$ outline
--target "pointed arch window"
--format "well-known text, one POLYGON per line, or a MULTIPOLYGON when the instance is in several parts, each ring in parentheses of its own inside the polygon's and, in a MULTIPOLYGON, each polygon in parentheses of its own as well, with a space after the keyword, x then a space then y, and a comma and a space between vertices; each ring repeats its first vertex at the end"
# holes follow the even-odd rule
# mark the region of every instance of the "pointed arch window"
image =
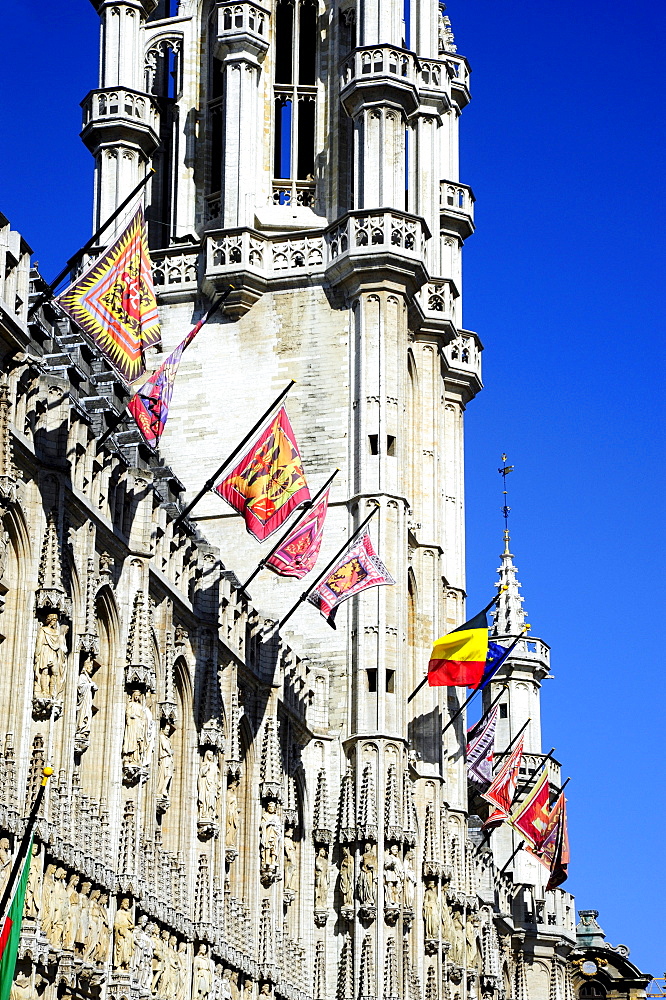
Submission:
POLYGON ((178 99, 182 91, 182 39, 178 36, 158 39, 147 51, 144 66, 146 91, 154 97, 160 111, 160 146, 152 160, 155 173, 150 187, 151 199, 146 212, 150 247, 167 247, 176 234, 177 166, 179 159, 180 129, 178 99))
POLYGON ((299 205, 311 207, 314 203, 315 190, 314 173, 317 94, 316 81, 318 47, 317 6, 313 0, 279 0, 276 7, 275 38, 274 134, 273 200, 275 204, 299 205))

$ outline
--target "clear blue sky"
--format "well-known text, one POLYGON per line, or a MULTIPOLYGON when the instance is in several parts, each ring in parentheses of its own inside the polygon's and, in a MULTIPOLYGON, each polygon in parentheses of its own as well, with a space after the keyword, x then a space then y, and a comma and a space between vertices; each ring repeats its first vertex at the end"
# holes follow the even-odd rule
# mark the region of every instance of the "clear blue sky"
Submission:
MULTIPOLYGON (((664 629, 664 368, 663 110, 666 86, 662 67, 665 36, 662 2, 582 0, 558 5, 532 0, 451 0, 448 7, 459 49, 473 64, 473 101, 461 120, 461 177, 476 191, 478 232, 468 241, 465 257, 465 323, 484 341, 484 389, 467 413, 468 590, 470 611, 490 600, 501 542, 499 457, 504 450, 517 469, 509 479, 513 547, 533 632, 551 644, 554 679, 545 684, 543 698, 544 743, 556 746, 569 786, 573 860, 569 884, 581 908, 597 908, 610 942, 627 944, 637 965, 657 975, 666 967, 664 810, 664 691, 661 646, 664 629)), ((3 55, 0 66, 0 207, 31 244, 47 277, 90 235, 92 160, 78 139, 81 99, 97 80, 97 19, 91 5, 67 0, 55 10, 30 0, 3 9, 3 55)))

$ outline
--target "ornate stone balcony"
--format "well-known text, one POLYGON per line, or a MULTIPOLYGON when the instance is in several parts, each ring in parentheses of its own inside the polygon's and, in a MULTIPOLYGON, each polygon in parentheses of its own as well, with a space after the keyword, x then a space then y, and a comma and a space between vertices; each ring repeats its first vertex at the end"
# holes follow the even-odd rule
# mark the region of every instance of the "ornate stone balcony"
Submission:
POLYGON ((471 96, 469 88, 470 74, 469 65, 464 57, 451 53, 447 53, 446 60, 449 68, 451 93, 452 98, 458 105, 461 110, 470 102, 471 96))
POLYGON ((304 181, 275 179, 272 184, 273 198, 273 203, 277 205, 294 205, 313 208, 315 202, 316 186, 314 181, 304 181))
POLYGON ((408 113, 413 112, 418 106, 417 87, 420 83, 419 62, 412 52, 395 46, 382 45, 358 48, 342 63, 340 74, 341 99, 348 113, 352 115, 363 101, 385 100, 390 92, 391 96, 398 99, 408 113))
POLYGON ((139 146, 147 156, 151 155, 159 145, 159 111, 151 96, 126 88, 109 88, 90 92, 81 104, 83 111, 83 126, 81 137, 92 153, 103 142, 120 142, 127 141, 139 146))
POLYGON ((216 54, 220 59, 228 52, 250 51, 255 57, 263 57, 268 47, 269 11, 250 0, 242 0, 232 4, 217 3, 217 39, 216 54))
POLYGON ((471 188, 466 185, 446 180, 440 180, 440 198, 441 228, 455 233, 465 239, 474 232, 474 205, 475 199, 471 188))
POLYGON ((198 288, 200 245, 192 246, 173 246, 169 248, 152 252, 153 270, 153 276, 156 293, 164 300, 177 301, 181 298, 189 301, 198 288))
POLYGON ((459 330, 457 335, 444 347, 443 352, 447 363, 448 371, 447 378, 460 382, 473 397, 482 387, 481 354, 483 347, 476 333, 465 330, 459 330))

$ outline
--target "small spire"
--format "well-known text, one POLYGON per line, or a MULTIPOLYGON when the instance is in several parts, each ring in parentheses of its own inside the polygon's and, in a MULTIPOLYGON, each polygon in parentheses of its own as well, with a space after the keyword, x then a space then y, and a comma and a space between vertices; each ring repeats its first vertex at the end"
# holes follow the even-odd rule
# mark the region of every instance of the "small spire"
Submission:
POLYGON ((514 471, 514 467, 507 464, 507 457, 505 453, 501 457, 503 465, 497 470, 503 476, 503 500, 502 513, 504 520, 504 529, 503 533, 504 547, 501 556, 501 565, 498 569, 499 579, 495 585, 501 594, 500 599, 493 612, 494 622, 489 634, 493 637, 518 635, 524 627, 527 614, 522 607, 523 599, 519 592, 521 585, 516 577, 517 569, 513 562, 513 555, 510 550, 510 537, 508 519, 511 508, 508 506, 507 475, 514 471))

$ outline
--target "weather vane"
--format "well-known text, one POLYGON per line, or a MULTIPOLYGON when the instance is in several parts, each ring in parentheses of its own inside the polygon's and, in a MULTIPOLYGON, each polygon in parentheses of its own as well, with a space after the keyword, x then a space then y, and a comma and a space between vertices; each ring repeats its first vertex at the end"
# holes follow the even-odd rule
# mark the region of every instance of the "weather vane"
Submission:
POLYGON ((502 453, 501 460, 503 464, 497 471, 503 476, 503 490, 504 504, 502 508, 502 512, 505 524, 505 532, 508 532, 508 516, 511 509, 507 504, 507 496, 508 496, 506 479, 508 474, 514 471, 514 466, 507 464, 507 455, 502 453))

